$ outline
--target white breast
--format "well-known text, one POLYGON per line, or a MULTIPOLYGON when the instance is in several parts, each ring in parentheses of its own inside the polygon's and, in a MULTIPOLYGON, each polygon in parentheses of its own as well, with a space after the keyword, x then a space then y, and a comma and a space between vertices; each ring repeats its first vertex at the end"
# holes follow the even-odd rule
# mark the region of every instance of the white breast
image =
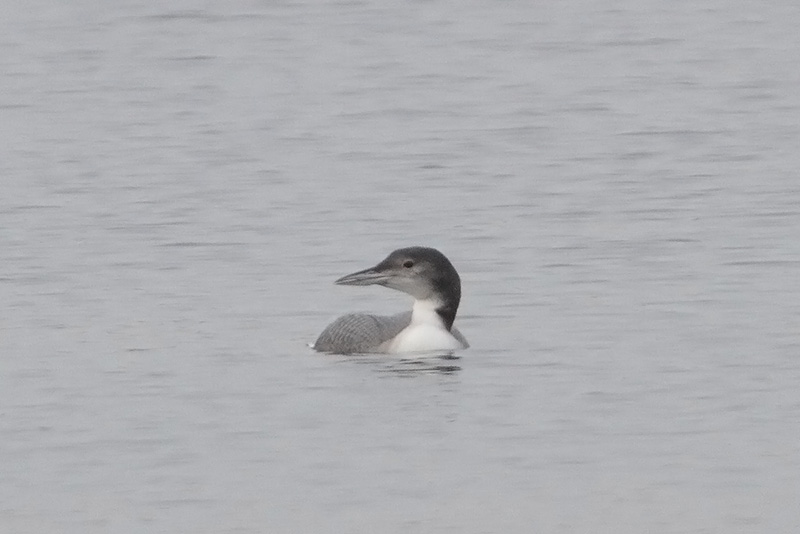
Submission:
POLYGON ((410 324, 391 340, 387 341, 381 348, 388 353, 400 353, 454 350, 466 348, 464 344, 451 334, 446 328, 441 318, 435 310, 438 306, 437 302, 424 300, 422 301, 415 301, 410 324))

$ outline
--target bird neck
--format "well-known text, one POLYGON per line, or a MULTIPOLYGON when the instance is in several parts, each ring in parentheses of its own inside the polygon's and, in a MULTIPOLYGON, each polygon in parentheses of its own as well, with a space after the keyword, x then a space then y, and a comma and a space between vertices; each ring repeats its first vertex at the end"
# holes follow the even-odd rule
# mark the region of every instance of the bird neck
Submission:
POLYGON ((439 326, 449 331, 451 330, 456 315, 458 304, 444 302, 440 299, 416 299, 413 306, 411 324, 430 324, 439 326))

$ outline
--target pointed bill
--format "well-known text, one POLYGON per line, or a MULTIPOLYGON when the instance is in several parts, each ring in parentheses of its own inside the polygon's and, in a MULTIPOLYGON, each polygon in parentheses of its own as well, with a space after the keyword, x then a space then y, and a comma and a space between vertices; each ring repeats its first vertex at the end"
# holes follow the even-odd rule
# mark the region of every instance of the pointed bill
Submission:
POLYGON ((390 275, 378 271, 374 268, 371 268, 353 273, 340 278, 334 283, 340 285, 363 286, 385 283, 390 277, 390 275))

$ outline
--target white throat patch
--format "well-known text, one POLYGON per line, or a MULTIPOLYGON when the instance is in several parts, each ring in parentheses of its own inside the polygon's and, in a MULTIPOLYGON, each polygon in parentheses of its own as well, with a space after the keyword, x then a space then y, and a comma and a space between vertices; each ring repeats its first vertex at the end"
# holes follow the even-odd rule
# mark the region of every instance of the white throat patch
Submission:
POLYGON ((416 300, 413 307, 411 323, 393 339, 386 343, 383 348, 385 352, 394 353, 426 352, 433 351, 449 351, 466 348, 464 344, 454 336, 446 328, 443 320, 435 310, 442 305, 438 300, 426 299, 428 300, 416 300))

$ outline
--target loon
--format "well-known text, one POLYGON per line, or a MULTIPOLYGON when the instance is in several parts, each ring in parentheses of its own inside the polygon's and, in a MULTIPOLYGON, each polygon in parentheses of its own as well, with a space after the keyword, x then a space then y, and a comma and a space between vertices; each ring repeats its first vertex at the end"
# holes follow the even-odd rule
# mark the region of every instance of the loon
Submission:
POLYGON ((461 296, 460 277, 450 261, 436 249, 417 246, 395 250, 374 267, 350 274, 336 280, 335 284, 356 286, 379 285, 406 293, 415 298, 412 311, 389 316, 379 316, 361 313, 344 315, 326 327, 313 345, 314 349, 321 352, 348 354, 353 353, 389 353, 394 354, 433 351, 449 351, 468 348, 469 344, 461 333, 453 326, 461 296))

